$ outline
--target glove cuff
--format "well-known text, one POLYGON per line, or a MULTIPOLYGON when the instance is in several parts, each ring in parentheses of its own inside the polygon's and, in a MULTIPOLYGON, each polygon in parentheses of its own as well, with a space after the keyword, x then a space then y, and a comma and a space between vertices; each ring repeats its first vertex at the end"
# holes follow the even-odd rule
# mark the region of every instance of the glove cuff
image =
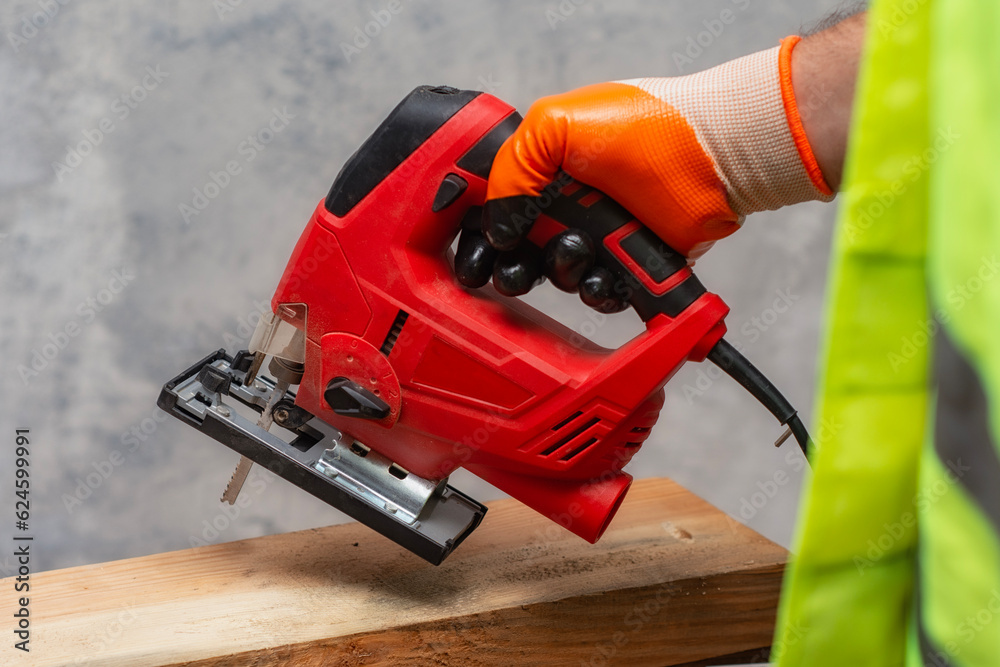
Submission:
POLYGON ((748 214, 810 200, 832 201, 834 194, 823 177, 804 131, 791 83, 791 54, 800 37, 788 37, 778 47, 745 56, 705 71, 681 77, 639 79, 622 82, 636 86, 673 106, 687 119, 725 186, 730 207, 742 219, 748 214))
POLYGON ((802 122, 792 84, 791 68, 792 52, 795 47, 801 40, 801 36, 793 35, 782 40, 779 52, 778 65, 782 100, 789 128, 800 158, 810 178, 811 182, 816 189, 827 201, 836 195, 826 182, 808 139, 802 122))

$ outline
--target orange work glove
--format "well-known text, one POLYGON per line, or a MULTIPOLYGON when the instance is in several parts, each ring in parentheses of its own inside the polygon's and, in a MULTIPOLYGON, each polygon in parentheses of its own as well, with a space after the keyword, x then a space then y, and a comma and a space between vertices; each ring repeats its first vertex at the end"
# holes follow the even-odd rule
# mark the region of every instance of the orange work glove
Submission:
MULTIPOLYGON (((789 37, 778 47, 740 58, 703 72, 675 78, 646 78, 598 84, 538 100, 497 154, 490 174, 483 227, 487 241, 500 252, 493 281, 503 294, 525 293, 547 269, 540 255, 515 251, 531 228, 524 218, 527 203, 555 178, 559 170, 610 195, 671 246, 692 260, 700 256, 717 240, 735 232, 748 214, 814 199, 833 199, 806 138, 791 85, 791 53, 800 38, 789 37)), ((586 265, 586 241, 572 234, 565 254, 576 252, 586 265)), ((587 266, 576 266, 576 285, 586 281, 587 266)), ((564 275, 553 282, 567 290, 564 275)))

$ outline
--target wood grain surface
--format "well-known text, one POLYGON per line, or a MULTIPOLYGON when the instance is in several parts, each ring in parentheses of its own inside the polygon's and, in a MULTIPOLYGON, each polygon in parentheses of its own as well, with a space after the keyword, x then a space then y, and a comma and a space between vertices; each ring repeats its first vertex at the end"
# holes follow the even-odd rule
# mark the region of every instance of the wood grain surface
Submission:
MULTIPOLYGON (((134 666, 409 665, 657 665, 680 665, 758 650, 770 644, 786 552, 671 481, 647 478, 636 482, 613 524, 597 545, 588 544, 513 500, 493 502, 482 526, 442 565, 434 568, 360 524, 348 524, 48 572, 31 576, 32 638, 30 656, 4 645, 2 664, 134 666)), ((13 581, 0 579, 0 618, 11 619, 14 608, 13 581)))

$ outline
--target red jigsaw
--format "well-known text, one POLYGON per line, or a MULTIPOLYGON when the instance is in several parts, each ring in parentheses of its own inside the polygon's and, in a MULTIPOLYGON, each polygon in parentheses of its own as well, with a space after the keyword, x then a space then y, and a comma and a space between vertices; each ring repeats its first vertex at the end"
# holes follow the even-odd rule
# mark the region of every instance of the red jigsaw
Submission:
POLYGON ((261 324, 248 352, 231 359, 221 351, 167 385, 171 392, 197 379, 211 415, 213 376, 220 376, 219 401, 227 393, 300 436, 319 421, 338 430, 342 448, 332 455, 327 434, 315 434, 305 457, 286 452, 259 433, 257 444, 214 436, 250 459, 269 465, 281 461, 280 475, 343 509, 343 503, 317 492, 315 476, 346 483, 355 504, 375 505, 351 514, 436 563, 477 525, 485 509, 462 495, 448 496, 454 506, 460 497, 480 508, 454 524, 431 555, 411 533, 434 514, 433 495, 456 493, 444 480, 461 466, 590 542, 600 539, 626 494, 632 479, 623 469, 650 434, 664 400, 663 386, 686 361, 713 360, 762 401, 804 446, 807 436, 793 409, 774 387, 723 339, 727 304, 703 287, 683 256, 673 251, 609 197, 564 175, 536 201, 540 214, 529 239, 540 246, 566 227, 589 232, 598 248, 597 262, 612 271, 622 292, 646 324, 643 332, 617 350, 604 349, 517 299, 502 297, 490 287, 470 291, 453 277, 451 247, 462 225, 478 227, 493 155, 521 120, 515 109, 489 94, 443 87, 419 87, 406 97, 344 166, 327 197, 316 208, 292 254, 271 303, 275 315, 261 324), (392 486, 416 482, 434 490, 409 510, 414 519, 402 528, 385 519, 394 507, 404 507, 409 497, 392 486), (268 400, 244 401, 233 388, 252 389, 265 355, 272 357, 268 400), (358 471, 358 462, 384 469, 358 471))

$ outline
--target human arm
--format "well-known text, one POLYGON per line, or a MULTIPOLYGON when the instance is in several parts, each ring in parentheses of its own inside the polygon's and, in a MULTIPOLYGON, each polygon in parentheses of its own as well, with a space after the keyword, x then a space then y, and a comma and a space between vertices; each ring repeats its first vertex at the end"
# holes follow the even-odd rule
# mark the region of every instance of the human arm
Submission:
POLYGON ((827 182, 836 191, 840 187, 857 75, 860 63, 865 28, 866 12, 857 12, 803 39, 793 52, 791 66, 792 83, 802 123, 813 152, 827 182))

